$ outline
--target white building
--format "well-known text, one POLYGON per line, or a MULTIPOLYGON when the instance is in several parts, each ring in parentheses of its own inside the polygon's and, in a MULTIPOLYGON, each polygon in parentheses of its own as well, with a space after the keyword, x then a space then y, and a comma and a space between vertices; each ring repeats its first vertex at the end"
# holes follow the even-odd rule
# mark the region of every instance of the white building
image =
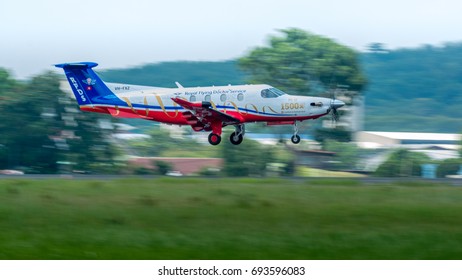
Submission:
POLYGON ((461 134, 435 133, 425 133, 403 132, 389 132, 367 131, 360 131, 355 134, 355 140, 361 148, 399 148, 399 147, 411 149, 419 149, 431 147, 438 147, 442 149, 453 150, 458 150, 461 139, 461 134))
POLYGON ((359 147, 366 149, 376 150, 376 152, 371 154, 364 162, 364 170, 373 171, 382 163, 386 160, 393 149, 402 148, 412 151, 424 153, 431 158, 437 160, 442 160, 452 158, 458 158, 459 154, 461 134, 435 133, 394 132, 360 131, 355 134, 354 139, 359 147))

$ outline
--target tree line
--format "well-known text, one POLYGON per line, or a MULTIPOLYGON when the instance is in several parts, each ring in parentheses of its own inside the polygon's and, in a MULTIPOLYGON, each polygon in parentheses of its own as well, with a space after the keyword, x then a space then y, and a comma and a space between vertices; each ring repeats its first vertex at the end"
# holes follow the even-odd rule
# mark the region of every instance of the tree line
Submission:
POLYGON ((365 73, 370 82, 364 92, 366 99, 366 117, 365 122, 367 130, 395 131, 436 132, 458 133, 462 131, 462 111, 460 107, 462 100, 462 62, 459 58, 462 54, 462 43, 449 43, 438 47, 429 45, 411 49, 388 50, 384 47, 378 48, 373 46, 370 52, 361 54, 361 63, 365 73))
POLYGON ((78 110, 76 102, 60 90, 60 84, 61 76, 50 72, 39 75, 26 82, 21 82, 12 78, 6 70, 0 69, 0 140, 0 169, 19 169, 29 173, 48 173, 69 172, 73 170, 92 170, 96 172, 112 172, 114 167, 113 159, 118 153, 118 149, 111 140, 112 129, 103 128, 100 124, 103 117, 92 114, 86 114, 78 110))

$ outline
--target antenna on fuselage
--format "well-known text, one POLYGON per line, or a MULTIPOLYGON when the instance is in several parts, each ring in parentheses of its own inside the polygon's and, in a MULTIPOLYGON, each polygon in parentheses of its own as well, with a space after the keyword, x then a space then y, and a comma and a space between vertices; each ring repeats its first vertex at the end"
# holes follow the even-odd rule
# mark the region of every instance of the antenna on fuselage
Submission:
POLYGON ((175 83, 178 88, 184 88, 180 83, 176 81, 175 83))

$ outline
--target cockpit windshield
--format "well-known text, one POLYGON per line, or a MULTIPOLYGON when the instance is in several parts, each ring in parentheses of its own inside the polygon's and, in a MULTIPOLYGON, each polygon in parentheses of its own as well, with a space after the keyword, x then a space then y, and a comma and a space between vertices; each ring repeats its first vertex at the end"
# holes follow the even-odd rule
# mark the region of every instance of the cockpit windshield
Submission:
POLYGON ((268 89, 263 89, 261 92, 261 96, 264 98, 276 98, 280 96, 287 94, 276 88, 266 88, 268 89))

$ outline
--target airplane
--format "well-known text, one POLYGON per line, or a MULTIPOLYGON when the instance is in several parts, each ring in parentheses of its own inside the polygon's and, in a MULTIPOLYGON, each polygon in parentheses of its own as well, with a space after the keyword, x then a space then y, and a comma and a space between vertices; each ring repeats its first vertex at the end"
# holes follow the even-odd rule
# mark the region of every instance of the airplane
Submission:
POLYGON ((58 63, 54 66, 63 69, 81 110, 91 112, 107 114, 120 118, 137 118, 175 125, 190 125, 195 132, 204 131, 210 132, 208 142, 212 145, 218 145, 221 141, 223 127, 233 125, 236 129, 231 134, 229 139, 232 144, 238 145, 243 141, 245 133, 245 123, 265 122, 269 125, 293 125, 294 132, 291 138, 292 143, 297 144, 301 141, 298 131, 297 122, 317 118, 332 113, 333 120, 338 117, 337 109, 345 105, 342 101, 332 98, 290 95, 276 88, 266 84, 195 87, 184 87, 176 81, 176 88, 167 88, 105 83, 100 78, 93 70, 98 64, 94 62, 58 63))

